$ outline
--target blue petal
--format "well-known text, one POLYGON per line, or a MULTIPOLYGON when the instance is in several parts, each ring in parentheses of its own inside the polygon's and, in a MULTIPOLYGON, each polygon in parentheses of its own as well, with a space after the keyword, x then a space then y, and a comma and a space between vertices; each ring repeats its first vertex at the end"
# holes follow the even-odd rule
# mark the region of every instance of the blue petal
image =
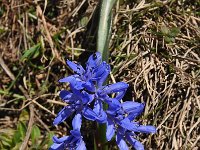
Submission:
POLYGON ((114 123, 111 119, 107 118, 107 124, 106 122, 107 127, 106 132, 106 137, 108 141, 110 141, 114 135, 115 133, 114 123))
POLYGON ((81 139, 79 138, 81 138, 81 134, 80 131, 75 129, 76 130, 71 130, 70 132, 73 137, 73 140, 69 141, 72 143, 74 139, 74 141, 81 139))
POLYGON ((50 150, 64 150, 65 148, 65 147, 64 143, 59 143, 61 144, 54 143, 54 145, 53 143, 49 149, 50 150))
POLYGON ((117 133, 124 136, 127 131, 128 130, 120 126, 118 126, 117 131, 117 133))
POLYGON ((58 138, 55 136, 53 136, 53 139, 52 137, 54 144, 53 143, 49 149, 50 150, 61 150, 65 149, 65 143, 68 139, 69 136, 65 136, 60 138, 58 138))
POLYGON ((57 136, 53 136, 53 138, 52 138, 54 143, 61 143, 65 142, 68 138, 70 136, 64 136, 60 138, 57 138, 57 136))
POLYGON ((130 136, 131 135, 126 135, 126 138, 129 143, 137 150, 144 150, 144 146, 138 141, 130 136))
POLYGON ((99 123, 105 123, 107 118, 107 116, 103 109, 103 105, 101 101, 100 100, 96 100, 94 106, 93 110, 96 114, 96 121, 99 123))
POLYGON ((85 142, 81 139, 80 142, 79 142, 77 147, 76 150, 86 150, 85 142))
POLYGON ((71 83, 75 81, 76 80, 76 76, 72 75, 71 76, 65 77, 59 80, 59 82, 62 82, 60 83, 65 82, 63 83, 67 82, 71 83))
POLYGON ((84 82, 78 78, 77 78, 73 75, 71 76, 70 76, 60 79, 59 82, 69 82, 70 84, 71 89, 75 89, 79 90, 83 89, 83 86, 82 86, 84 82))
POLYGON ((99 98, 101 98, 103 102, 107 103, 115 101, 118 101, 120 103, 122 102, 120 101, 124 96, 126 92, 127 91, 121 91, 123 92, 118 92, 114 94, 117 96, 112 97, 114 98, 107 96, 109 95, 100 95, 99 98))
POLYGON ((100 114, 103 108, 102 102, 100 100, 96 100, 94 104, 94 106, 93 110, 96 114, 100 114))
POLYGON ((134 126, 134 124, 127 118, 125 118, 119 122, 120 126, 124 128, 129 130, 133 130, 134 126))
POLYGON ((83 94, 81 96, 83 105, 84 104, 87 104, 85 103, 90 104, 94 99, 94 94, 88 94, 88 93, 84 91, 83 90, 81 94, 83 94))
POLYGON ((101 62, 101 54, 98 52, 90 56, 86 64, 86 71, 85 76, 84 76, 86 80, 88 80, 92 79, 93 75, 94 77, 94 72, 95 68, 99 66, 101 62))
POLYGON ((129 149, 126 143, 123 139, 122 135, 118 134, 116 136, 116 141, 118 146, 120 150, 129 150, 129 149))
POLYGON ((89 81, 89 82, 84 83, 82 86, 85 88, 87 88, 85 89, 91 92, 94 92, 95 91, 95 87, 93 83, 89 81))
POLYGON ((67 63, 69 67, 73 70, 75 74, 77 74, 81 76, 84 75, 85 71, 81 65, 79 64, 77 64, 68 60, 67 59, 67 63))
POLYGON ((64 90, 60 91, 60 94, 59 94, 62 100, 67 100, 71 98, 72 94, 72 93, 66 90, 64 90))
POLYGON ((147 126, 135 124, 134 125, 132 130, 135 132, 148 133, 156 133, 156 128, 154 126, 148 125, 147 126))
POLYGON ((139 114, 143 111, 144 107, 144 104, 131 101, 127 101, 125 102, 124 103, 123 101, 122 106, 125 112, 130 113, 130 112, 139 113, 139 114))
POLYGON ((104 61, 100 66, 95 69, 95 77, 98 82, 98 87, 101 87, 106 80, 110 72, 110 65, 108 64, 104 61))
POLYGON ((98 93, 101 95, 103 95, 115 93, 124 91, 125 92, 128 87, 128 84, 127 84, 123 82, 119 82, 117 83, 111 84, 103 87, 99 89, 98 93))
POLYGON ((137 113, 129 113, 127 117, 130 118, 128 119, 132 121, 140 114, 137 113))
POLYGON ((123 92, 118 92, 115 98, 116 99, 119 101, 123 98, 126 92, 127 91, 121 91, 123 92))
POLYGON ((110 72, 110 66, 108 65, 107 64, 106 69, 102 76, 98 82, 98 87, 101 87, 106 80, 110 72))
POLYGON ((87 119, 92 121, 96 120, 96 114, 92 109, 88 107, 84 107, 83 111, 82 109, 83 116, 87 119))
POLYGON ((72 121, 72 125, 74 130, 76 130, 80 131, 81 126, 82 122, 82 118, 81 114, 77 113, 79 114, 76 114, 72 121))
POLYGON ((122 103, 122 106, 125 112, 129 114, 128 115, 129 120, 133 120, 139 115, 143 112, 144 106, 144 104, 143 103, 131 102, 126 102, 122 103))
POLYGON ((102 60, 101 55, 99 52, 97 52, 95 53, 89 57, 89 58, 86 64, 87 66, 86 65, 86 70, 89 71, 90 69, 94 69, 95 67, 99 66, 102 60))
POLYGON ((111 101, 113 102, 107 102, 108 106, 107 113, 112 114, 110 115, 115 115, 117 112, 121 107, 121 103, 119 101, 115 100, 111 101))
POLYGON ((94 69, 95 74, 96 75, 92 78, 97 79, 101 78, 107 68, 106 68, 108 64, 104 61, 99 65, 99 66, 94 69))
POLYGON ((62 122, 70 116, 73 112, 74 111, 70 108, 66 107, 64 107, 58 114, 57 116, 54 120, 53 124, 56 125, 62 122))
POLYGON ((107 119, 107 115, 106 114, 103 110, 103 108, 101 112, 101 113, 96 116, 96 121, 99 123, 105 123, 107 119))

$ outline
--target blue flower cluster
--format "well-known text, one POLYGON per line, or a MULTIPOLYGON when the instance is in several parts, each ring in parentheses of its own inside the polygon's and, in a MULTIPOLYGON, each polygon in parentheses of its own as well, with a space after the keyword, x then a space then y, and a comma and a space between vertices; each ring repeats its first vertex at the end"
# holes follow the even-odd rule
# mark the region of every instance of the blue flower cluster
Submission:
POLYGON ((58 114, 53 123, 55 125, 57 125, 65 120, 70 116, 74 114, 74 117, 72 122, 73 130, 70 131, 71 135, 58 138, 55 135, 53 138, 53 144, 50 148, 50 150, 63 150, 67 149, 74 150, 87 150, 80 131, 82 121, 82 117, 86 118, 86 119, 100 123, 106 123, 107 126, 106 135, 107 140, 109 141, 115 136, 117 144, 120 150, 129 150, 128 146, 125 141, 129 142, 136 150, 143 150, 144 146, 140 142, 135 139, 136 135, 135 133, 155 133, 157 129, 153 126, 145 126, 133 121, 136 117, 142 113, 144 108, 144 104, 131 101, 123 102, 122 103, 122 99, 129 85, 123 82, 119 82, 114 84, 107 85, 103 85, 107 78, 110 72, 110 65, 103 61, 102 63, 101 54, 97 52, 90 56, 86 64, 86 70, 80 65, 67 60, 68 66, 73 70, 75 74, 64 78, 59 80, 59 82, 65 82, 69 83, 71 91, 62 90, 60 93, 60 96, 64 102, 68 103, 58 114), (109 106, 106 110, 102 107, 105 102, 109 106))

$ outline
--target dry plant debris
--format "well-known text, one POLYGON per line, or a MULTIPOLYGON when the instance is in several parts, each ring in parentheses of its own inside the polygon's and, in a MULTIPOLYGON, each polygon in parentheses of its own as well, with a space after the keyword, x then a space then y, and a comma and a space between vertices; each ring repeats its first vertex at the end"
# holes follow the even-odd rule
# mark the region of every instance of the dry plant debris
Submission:
MULTIPOLYGON (((183 149, 190 149, 197 150, 200 146, 200 43, 200 2, 197 0, 192 1, 188 0, 170 0, 160 1, 144 0, 138 1, 126 0, 119 0, 114 10, 112 35, 109 49, 111 54, 110 61, 112 67, 111 82, 120 81, 124 81, 129 83, 130 87, 125 97, 125 100, 134 100, 146 103, 145 112, 142 117, 143 124, 153 124, 158 127, 158 133, 147 138, 139 136, 147 149, 174 149, 178 150, 183 149)), ((90 52, 95 50, 96 23, 95 12, 98 2, 97 0, 85 0, 81 1, 69 0, 50 1, 44 0, 37 0, 33 1, 27 0, 0 0, 0 90, 0 149, 5 148, 5 132, 8 139, 12 137, 19 126, 19 122, 23 122, 26 128, 32 128, 36 131, 40 130, 39 139, 37 144, 41 144, 44 138, 48 139, 48 134, 51 130, 61 136, 64 133, 59 130, 68 124, 54 128, 51 123, 59 109, 64 105, 58 96, 59 89, 68 87, 60 85, 57 81, 62 77, 72 73, 65 65, 65 59, 84 61, 90 52), (35 108, 31 116, 31 105, 35 108), (29 125, 32 118, 33 125, 29 125)), ((25 148, 33 146, 33 142, 29 136, 30 133, 25 132, 28 136, 24 135, 24 138, 28 138, 25 148)), ((86 124, 85 130, 90 134, 94 130, 88 129, 91 125, 86 124)), ((43 148, 47 149, 48 141, 43 148)), ((67 132, 69 127, 62 129, 67 132)), ((20 142, 19 147, 23 148, 20 142)), ((85 136, 91 138, 89 134, 85 136)))

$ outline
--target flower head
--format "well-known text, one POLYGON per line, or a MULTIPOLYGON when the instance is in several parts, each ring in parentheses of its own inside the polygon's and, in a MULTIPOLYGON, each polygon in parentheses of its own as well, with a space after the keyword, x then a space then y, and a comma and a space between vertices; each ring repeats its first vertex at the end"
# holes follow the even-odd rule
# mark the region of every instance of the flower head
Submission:
POLYGON ((93 92, 95 91, 95 86, 97 85, 98 87, 102 86, 104 82, 109 74, 110 70, 110 66, 105 62, 102 62, 101 58, 101 54, 98 52, 97 52, 92 55, 89 58, 86 64, 86 69, 85 69, 79 64, 74 63, 68 60, 67 61, 68 66, 72 69, 75 74, 76 75, 72 75, 59 80, 59 82, 69 82, 71 86, 69 86, 73 89, 74 88, 78 90, 80 90, 84 89, 88 91, 93 92))
MULTIPOLYGON (((70 91, 62 90, 60 93, 60 97, 61 97, 63 101, 67 103, 67 106, 66 106, 59 112, 57 116, 54 120, 53 124, 56 125, 64 121, 65 120, 74 113, 81 113, 85 116, 89 116, 87 115, 88 111, 88 104, 92 101, 94 96, 84 91, 81 92, 76 90, 74 93, 68 92, 70 91)), ((92 116, 90 120, 94 120, 92 116)))
MULTIPOLYGON (((68 60, 67 63, 69 66, 76 74, 69 76, 59 80, 59 82, 68 82, 70 85, 71 92, 69 91, 64 90, 60 92, 60 96, 64 101, 68 103, 68 105, 63 108, 58 114, 54 121, 54 125, 56 125, 62 122, 75 112, 81 112, 82 115, 87 119, 92 121, 96 121, 99 123, 105 123, 107 118, 107 116, 104 110, 103 109, 103 105, 102 103, 104 99, 101 95, 105 96, 105 94, 100 94, 102 95, 97 94, 97 91, 102 92, 104 92, 103 88, 107 89, 106 88, 103 84, 110 72, 110 65, 105 62, 101 62, 101 54, 98 52, 90 56, 86 64, 86 69, 85 69, 80 65, 72 62, 68 60), (90 105, 93 101, 94 105, 90 105)), ((111 89, 115 89, 115 93, 117 90, 117 85, 114 85, 110 87, 111 91, 108 93, 112 93, 111 89)))
POLYGON ((72 70, 76 74, 60 79, 59 82, 65 82, 69 83, 70 87, 70 91, 64 90, 60 91, 60 96, 63 101, 67 103, 67 104, 58 114, 53 123, 55 126, 67 119, 71 115, 76 114, 72 122, 73 130, 70 131, 71 135, 58 138, 54 135, 53 140, 54 144, 49 148, 52 150, 74 149, 79 150, 85 150, 86 148, 80 131, 82 120, 82 116, 88 120, 93 121, 100 123, 106 123, 107 126, 106 137, 109 142, 116 133, 116 140, 118 147, 122 150, 128 150, 127 141, 137 150, 143 150, 144 148, 142 144, 135 139, 137 133, 155 133, 156 131, 155 126, 143 126, 133 120, 141 114, 144 108, 144 104, 131 101, 123 102, 122 103, 122 99, 125 94, 129 84, 122 82, 106 85, 104 84, 110 72, 110 65, 105 62, 101 60, 101 54, 98 52, 90 56, 86 64, 86 68, 84 68, 79 64, 67 60, 67 64, 72 70), (108 109, 106 111, 103 106, 104 102, 108 105, 108 109))
POLYGON ((67 149, 72 150, 86 150, 85 144, 81 135, 80 129, 81 127, 82 119, 81 114, 76 114, 72 122, 73 130, 70 131, 71 135, 70 136, 66 136, 59 138, 58 138, 55 136, 53 136, 53 142, 54 142, 52 146, 51 145, 50 150, 63 150, 67 149))
POLYGON ((134 133, 140 133, 138 132, 145 133, 155 133, 157 129, 153 126, 145 126, 139 124, 139 123, 132 121, 139 115, 140 115, 144 108, 144 104, 139 103, 130 101, 121 103, 117 100, 113 100, 113 101, 109 103, 109 107, 107 111, 107 117, 108 115, 107 122, 107 128, 106 137, 109 142, 116 132, 116 140, 117 144, 120 149, 121 150, 128 150, 128 147, 125 141, 126 139, 135 149, 139 150, 143 150, 144 148, 142 144, 134 138, 137 135, 134 133))

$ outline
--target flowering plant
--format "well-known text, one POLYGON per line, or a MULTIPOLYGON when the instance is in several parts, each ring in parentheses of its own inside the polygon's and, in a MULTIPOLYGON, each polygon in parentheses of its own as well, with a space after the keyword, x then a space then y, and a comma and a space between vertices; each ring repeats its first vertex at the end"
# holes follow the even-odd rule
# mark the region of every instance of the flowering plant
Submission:
POLYGON ((59 82, 68 82, 70 86, 70 91, 64 90, 60 91, 60 96, 63 101, 67 103, 67 104, 58 114, 53 123, 55 126, 67 119, 69 116, 74 115, 72 122, 73 130, 70 131, 71 135, 58 138, 55 135, 53 138, 53 144, 50 148, 50 150, 63 150, 68 149, 85 150, 86 148, 83 138, 80 131, 82 122, 82 116, 86 119, 91 121, 95 121, 101 124, 105 123, 107 128, 106 131, 106 137, 109 142, 115 135, 117 145, 120 150, 129 150, 126 140, 130 144, 137 150, 143 150, 144 146, 140 142, 135 139, 136 135, 135 133, 155 133, 156 129, 154 126, 148 125, 147 126, 141 125, 137 122, 134 122, 134 119, 143 112, 144 104, 131 101, 122 102, 122 99, 128 87, 128 84, 121 82, 116 83, 107 85, 103 85, 107 78, 110 72, 110 65, 104 61, 102 62, 100 53, 97 52, 90 56, 86 64, 86 68, 85 69, 80 65, 67 60, 68 66, 72 69, 75 74, 64 78, 59 80, 59 82), (104 103, 106 103, 108 107, 107 109, 102 108, 104 103), (116 95, 112 96, 109 95, 116 95))

